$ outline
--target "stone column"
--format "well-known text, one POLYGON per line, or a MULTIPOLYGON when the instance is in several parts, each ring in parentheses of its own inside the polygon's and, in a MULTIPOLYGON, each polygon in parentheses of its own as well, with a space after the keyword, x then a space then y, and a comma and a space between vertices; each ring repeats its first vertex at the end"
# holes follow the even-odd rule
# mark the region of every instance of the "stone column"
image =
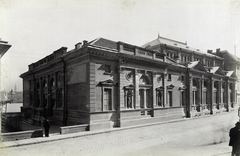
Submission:
POLYGON ((211 78, 210 83, 210 93, 209 102, 210 114, 214 114, 213 113, 214 105, 213 107, 214 99, 214 80, 215 79, 211 78))
POLYGON ((221 88, 222 84, 222 80, 220 80, 218 84, 218 103, 219 107, 217 108, 221 109, 222 97, 222 86, 221 88))
POLYGON ((193 105, 196 105, 196 91, 193 91, 193 105))
POLYGON ((153 54, 152 59, 156 59, 156 52, 154 50, 153 54))
MULTIPOLYGON (((123 100, 123 95, 124 97, 126 93, 125 92, 123 89, 125 86, 124 86, 125 84, 121 81, 125 79, 124 68, 121 67, 119 62, 118 73, 118 100, 119 112, 123 107, 123 109, 127 108, 126 104, 127 102, 125 98, 123 100)), ((132 104, 134 105, 134 98, 132 98, 132 102, 133 100, 132 104)), ((133 96, 135 92, 134 91, 133 89, 133 96)), ((135 85, 133 81, 133 86, 135 85)), ((133 80, 134 82, 134 77, 133 80)))
POLYGON ((198 79, 198 104, 197 102, 199 109, 200 113, 202 110, 201 103, 202 105, 202 83, 201 79, 202 78, 198 79))
POLYGON ((152 90, 151 88, 152 96, 152 111, 151 115, 154 116, 154 105, 156 105, 156 97, 155 84, 154 82, 156 81, 156 75, 153 71, 152 76, 152 90))
POLYGON ((191 56, 191 57, 190 61, 194 61, 194 51, 192 51, 191 56))
POLYGON ((202 79, 201 79, 201 104, 202 104, 202 107, 201 108, 203 110, 206 107, 204 106, 206 103, 204 103, 205 100, 207 98, 204 96, 204 77, 202 77, 202 79), (204 98, 205 98, 205 99, 204 98), (204 105, 203 105, 204 104, 204 105))
POLYGON ((179 48, 178 51, 178 55, 179 63, 182 63, 181 50, 181 48, 179 48))
POLYGON ((222 87, 223 86, 223 82, 221 80, 221 109, 223 107, 223 103, 224 103, 223 99, 224 95, 224 91, 222 87))

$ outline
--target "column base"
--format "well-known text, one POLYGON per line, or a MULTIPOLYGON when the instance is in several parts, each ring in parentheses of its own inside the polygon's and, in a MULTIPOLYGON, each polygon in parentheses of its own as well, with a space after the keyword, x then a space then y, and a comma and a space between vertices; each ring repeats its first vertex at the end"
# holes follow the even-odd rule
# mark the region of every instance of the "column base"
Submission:
POLYGON ((205 108, 206 109, 202 109, 204 110, 202 111, 204 115, 210 115, 210 110, 209 110, 205 108))
POLYGON ((212 110, 213 114, 218 114, 222 111, 219 109, 215 108, 212 110))

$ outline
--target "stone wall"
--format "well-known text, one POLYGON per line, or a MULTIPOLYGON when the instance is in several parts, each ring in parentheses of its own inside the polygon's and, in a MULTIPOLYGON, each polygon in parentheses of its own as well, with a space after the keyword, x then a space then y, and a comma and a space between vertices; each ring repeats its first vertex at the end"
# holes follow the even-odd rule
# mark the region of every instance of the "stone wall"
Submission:
POLYGON ((43 130, 41 129, 35 129, 37 130, 24 131, 18 132, 6 133, 2 133, 1 136, 1 141, 4 142, 11 141, 20 140, 34 138, 39 137, 43 137, 43 130))
POLYGON ((22 116, 21 118, 21 113, 3 113, 2 115, 1 128, 2 128, 1 132, 15 132, 21 130, 21 122, 22 116))
POLYGON ((67 117, 67 125, 76 125, 86 123, 90 122, 89 121, 89 116, 87 115, 89 111, 88 100, 88 92, 87 71, 87 66, 84 62, 84 64, 75 63, 77 64, 70 64, 67 66, 66 77, 66 83, 67 81, 66 88, 66 97, 67 117))
POLYGON ((84 125, 69 126, 60 127, 60 134, 65 134, 74 133, 86 131, 89 129, 89 125, 87 124, 82 124, 84 125))

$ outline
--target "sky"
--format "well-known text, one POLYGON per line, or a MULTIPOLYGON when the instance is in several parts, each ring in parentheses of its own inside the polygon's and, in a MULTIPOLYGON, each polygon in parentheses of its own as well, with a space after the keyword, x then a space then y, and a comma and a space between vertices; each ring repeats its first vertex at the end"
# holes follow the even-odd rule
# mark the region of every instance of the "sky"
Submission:
POLYGON ((101 37, 115 41, 120 41, 135 45, 140 46, 157 38, 158 34, 161 36, 179 41, 186 42, 189 46, 206 52, 208 48, 214 51, 218 48, 222 50, 227 50, 231 53, 240 56, 240 0, 0 0, 0 38, 13 46, 8 51, 2 58, 2 89, 9 92, 16 85, 18 91, 23 91, 22 80, 19 76, 28 70, 28 65, 41 59, 50 54, 54 51, 64 46, 69 50, 73 49, 75 44, 84 40, 90 41, 95 39, 101 37))

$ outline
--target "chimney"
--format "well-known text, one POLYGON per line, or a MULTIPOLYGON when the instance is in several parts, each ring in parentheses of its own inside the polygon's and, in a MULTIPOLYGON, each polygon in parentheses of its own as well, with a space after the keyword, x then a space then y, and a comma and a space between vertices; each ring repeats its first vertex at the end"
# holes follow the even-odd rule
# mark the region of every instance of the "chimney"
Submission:
POLYGON ((80 42, 76 44, 75 45, 75 49, 80 49, 82 47, 82 43, 80 42))
POLYGON ((83 41, 83 45, 85 45, 89 42, 86 40, 85 40, 83 41))
POLYGON ((212 50, 209 50, 208 48, 207 53, 212 53, 212 50))
POLYGON ((216 53, 219 53, 220 52, 220 48, 217 48, 216 51, 216 53))

